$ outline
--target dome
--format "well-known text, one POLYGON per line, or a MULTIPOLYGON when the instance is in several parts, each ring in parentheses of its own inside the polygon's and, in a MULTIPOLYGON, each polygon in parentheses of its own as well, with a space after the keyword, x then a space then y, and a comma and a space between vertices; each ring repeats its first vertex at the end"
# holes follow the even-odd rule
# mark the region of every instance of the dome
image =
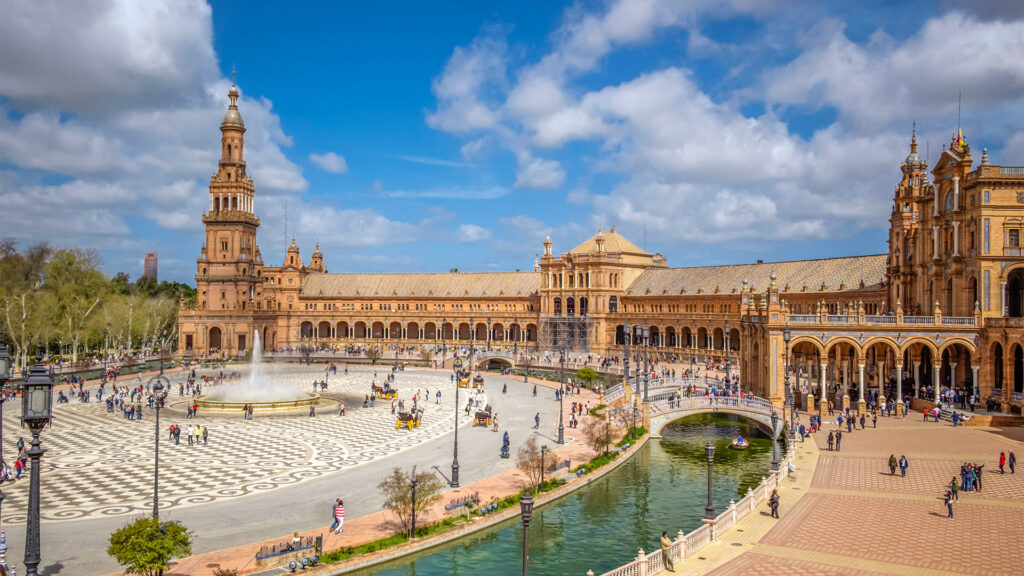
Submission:
POLYGON ((240 126, 244 125, 244 123, 240 114, 240 113, 236 107, 230 107, 227 111, 224 117, 222 124, 227 125, 236 125, 240 126))
POLYGON ((920 165, 924 163, 916 152, 911 152, 908 156, 905 161, 905 165, 920 165))

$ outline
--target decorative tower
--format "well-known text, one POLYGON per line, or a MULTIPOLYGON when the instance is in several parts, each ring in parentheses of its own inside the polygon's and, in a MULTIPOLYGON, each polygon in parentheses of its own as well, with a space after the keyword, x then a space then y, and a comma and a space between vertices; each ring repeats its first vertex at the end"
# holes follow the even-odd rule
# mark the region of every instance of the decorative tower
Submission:
POLYGON ((888 301, 891 308, 896 301, 901 300, 911 306, 920 304, 923 300, 919 278, 914 269, 923 264, 922 249, 922 221, 931 216, 923 213, 923 202, 927 201, 931 192, 931 186, 928 180, 926 162, 918 155, 915 122, 910 145, 910 152, 901 166, 902 177, 895 189, 894 204, 890 220, 889 253, 887 275, 888 301))

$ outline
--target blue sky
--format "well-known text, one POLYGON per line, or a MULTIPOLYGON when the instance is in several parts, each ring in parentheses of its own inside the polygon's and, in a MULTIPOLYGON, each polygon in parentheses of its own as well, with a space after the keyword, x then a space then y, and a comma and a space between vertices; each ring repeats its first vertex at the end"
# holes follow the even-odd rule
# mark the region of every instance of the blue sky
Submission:
POLYGON ((957 92, 963 91, 962 125, 977 157, 987 147, 995 164, 1024 165, 1024 9, 1019 1, 818 3, 745 0, 719 1, 497 2, 275 3, 178 1, 137 3, 108 0, 77 4, 4 0, 0 33, 0 236, 99 249, 108 272, 141 273, 143 253, 158 250, 162 279, 191 280, 202 239, 200 216, 207 204, 206 185, 216 166, 219 132, 233 65, 237 66, 250 172, 256 185, 261 247, 267 264, 280 263, 287 236, 295 235, 306 258, 319 241, 330 271, 427 271, 529 268, 548 233, 561 253, 611 225, 676 266, 883 253, 892 193, 914 121, 933 162, 956 127, 957 92))

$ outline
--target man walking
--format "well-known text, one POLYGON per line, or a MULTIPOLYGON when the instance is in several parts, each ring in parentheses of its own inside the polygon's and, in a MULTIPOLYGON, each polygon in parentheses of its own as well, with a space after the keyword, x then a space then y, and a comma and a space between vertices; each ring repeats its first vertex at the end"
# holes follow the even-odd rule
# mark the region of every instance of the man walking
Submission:
POLYGON ((193 439, 194 429, 193 425, 189 424, 191 425, 186 429, 188 445, 193 445, 193 439))
POLYGON ((1015 474, 1015 469, 1016 459, 1015 454, 1012 450, 1009 452, 1008 463, 1011 474, 1015 474))
POLYGON ((898 463, 901 473, 901 477, 905 477, 908 466, 908 462, 904 455, 901 455, 898 463))
POLYGON ((944 495, 944 502, 947 506, 948 514, 947 518, 953 520, 953 502, 952 495, 951 491, 947 489, 944 495))
POLYGON ((202 436, 203 444, 206 445, 208 444, 208 427, 204 426, 203 425, 202 432, 202 436))
POLYGON ((778 519, 779 517, 778 509, 779 507, 779 496, 776 490, 774 488, 769 500, 769 505, 771 512, 771 517, 778 519))
POLYGON ((539 429, 540 420, 539 411, 535 416, 535 424, 533 428, 535 429, 539 429))
POLYGON ((337 515, 337 511, 338 507, 341 503, 341 498, 336 498, 335 505, 332 506, 332 519, 333 521, 328 530, 328 532, 335 531, 339 526, 339 521, 337 515))
POLYGON ((898 462, 894 454, 891 454, 888 463, 890 470, 890 476, 893 476, 898 465, 898 462))
POLYGON ((840 429, 836 434, 835 441, 836 439, 836 450, 837 452, 841 450, 841 445, 842 433, 840 429))
POLYGON ((674 572, 674 564, 671 552, 672 541, 668 536, 667 531, 663 531, 660 541, 661 548, 665 569, 671 572, 674 572))

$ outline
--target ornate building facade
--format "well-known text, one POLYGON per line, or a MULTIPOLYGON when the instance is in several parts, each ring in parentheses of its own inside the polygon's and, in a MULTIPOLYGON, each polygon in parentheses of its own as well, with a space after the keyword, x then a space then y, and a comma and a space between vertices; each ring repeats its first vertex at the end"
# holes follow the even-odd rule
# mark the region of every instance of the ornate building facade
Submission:
POLYGON ((318 245, 306 264, 293 238, 281 266, 264 266, 257 240, 259 221, 254 212, 255 187, 245 170, 243 124, 234 87, 223 123, 220 164, 210 182, 205 241, 197 261, 197 304, 180 308, 179 351, 186 355, 239 355, 250 350, 257 332, 265 349, 295 348, 304 342, 338 346, 392 344, 430 346, 478 344, 490 348, 546 351, 575 350, 606 357, 623 356, 631 326, 648 325, 652 350, 661 357, 683 361, 738 358, 744 388, 781 402, 787 361, 802 401, 827 395, 838 404, 863 402, 863 393, 884 385, 908 392, 910 385, 963 386, 1008 412, 1020 413, 1024 388, 1024 168, 990 165, 986 152, 975 168, 969 146, 958 132, 931 172, 918 154, 915 134, 895 189, 887 254, 724 266, 670 268, 664 255, 647 253, 612 229, 599 232, 568 252, 556 252, 549 237, 531 271, 484 273, 328 273, 318 245))

